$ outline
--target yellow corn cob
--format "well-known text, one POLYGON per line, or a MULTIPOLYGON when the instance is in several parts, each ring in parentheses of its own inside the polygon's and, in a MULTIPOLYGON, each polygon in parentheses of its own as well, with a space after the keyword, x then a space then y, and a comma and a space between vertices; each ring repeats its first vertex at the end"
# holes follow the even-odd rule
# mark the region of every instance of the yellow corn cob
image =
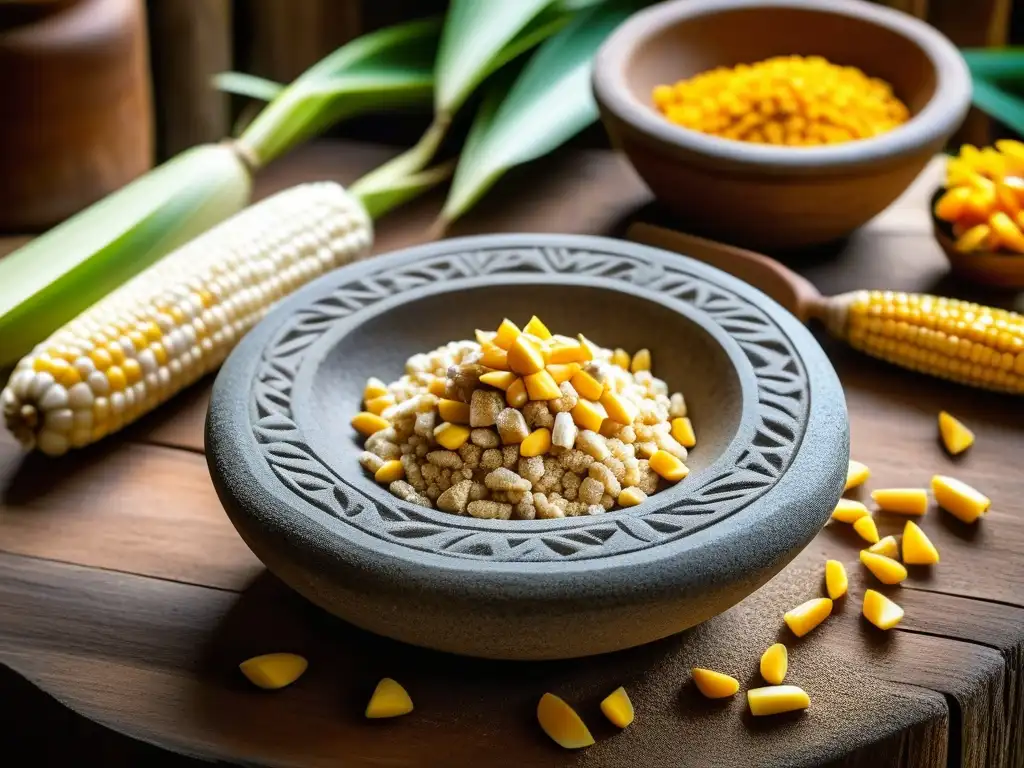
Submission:
POLYGON ((958 300, 925 295, 875 291, 857 291, 827 299, 825 317, 830 331, 863 352, 910 369, 976 387, 1015 394, 1024 394, 1024 315, 958 300))
POLYGON ((281 298, 325 272, 367 254, 372 238, 372 224, 361 203, 334 182, 297 186, 250 207, 159 261, 53 334, 19 362, 0 399, 6 425, 24 446, 55 455, 90 444, 130 423, 219 366, 235 344, 281 298))

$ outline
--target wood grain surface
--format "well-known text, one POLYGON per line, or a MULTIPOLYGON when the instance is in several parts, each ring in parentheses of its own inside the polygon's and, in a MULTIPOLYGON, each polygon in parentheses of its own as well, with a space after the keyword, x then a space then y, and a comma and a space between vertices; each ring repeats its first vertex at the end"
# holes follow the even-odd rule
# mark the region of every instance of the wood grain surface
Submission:
MULTIPOLYGON (((9 439, 0 437, 0 617, 0 700, 37 697, 35 720, 72 730, 109 765, 184 764, 195 758, 268 766, 724 766, 1024 766, 1024 521, 1020 513, 1024 479, 1017 467, 1024 429, 1019 402, 914 375, 864 357, 820 335, 847 391, 853 455, 873 468, 869 487, 925 485, 936 471, 954 475, 983 489, 993 500, 992 512, 974 527, 933 508, 921 523, 943 555, 935 568, 915 568, 904 586, 883 588, 907 610, 904 622, 893 632, 879 633, 859 615, 861 596, 872 581, 857 562, 859 543, 846 525, 829 525, 785 571, 744 602, 692 631, 645 647, 601 657, 568 662, 508 663, 464 659, 401 645, 355 629, 311 607, 265 571, 234 533, 215 497, 202 454, 202 429, 209 383, 200 384, 121 436, 59 461, 23 456, 9 439), (756 685, 760 651, 778 639, 790 646, 790 681, 809 691, 813 706, 803 715, 754 720, 741 697, 715 704, 695 695, 688 671, 694 664, 730 671, 747 687, 756 685), (848 564, 852 590, 824 625, 798 641, 780 621, 784 610, 822 592, 822 562, 831 556, 848 564), (594 747, 576 754, 557 749, 536 727, 533 708, 546 690, 573 702, 599 739, 594 747), (235 666, 246 657, 279 649, 301 653, 311 660, 309 673, 288 690, 268 695, 245 684, 235 666), (417 706, 413 715, 388 723, 368 723, 360 714, 377 679, 392 675, 407 686, 417 706), (936 413, 944 407, 975 429, 978 444, 954 461, 937 441, 936 413), (619 734, 601 717, 596 704, 617 685, 626 685, 637 708, 637 722, 619 734), (49 696, 83 718, 78 725, 49 696)), ((549 164, 512 175, 454 234, 493 231, 558 231, 618 234, 631 219, 671 223, 620 159, 597 151, 565 153, 549 164)), ((880 287, 976 295, 943 280, 944 257, 932 238, 924 205, 937 171, 935 167, 899 203, 845 243, 787 260, 824 292, 880 287)), ((300 151, 263 177, 260 195, 309 178, 349 180, 381 161, 383 149, 324 142, 300 151)), ((379 251, 420 243, 440 201, 431 197, 379 223, 379 251)), ((880 514, 881 533, 899 533, 904 519, 880 514)), ((27 742, 0 728, 0 748, 27 742)), ((993 304, 1012 305, 1016 297, 986 295, 993 304)))

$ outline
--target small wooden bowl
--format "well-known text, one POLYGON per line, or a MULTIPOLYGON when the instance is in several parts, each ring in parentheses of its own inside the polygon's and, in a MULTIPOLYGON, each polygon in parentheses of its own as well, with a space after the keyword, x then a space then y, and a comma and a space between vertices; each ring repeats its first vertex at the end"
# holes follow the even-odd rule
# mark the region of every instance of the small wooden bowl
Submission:
POLYGON ((933 224, 934 236, 942 248, 949 262, 953 274, 960 278, 982 286, 1016 290, 1024 289, 1024 255, 1007 252, 979 251, 967 253, 960 251, 956 248, 951 224, 937 218, 934 214, 935 203, 946 190, 941 187, 934 194, 930 202, 930 210, 933 224))
POLYGON ((857 0, 673 0, 636 13, 607 39, 595 60, 593 84, 603 121, 613 143, 625 153, 655 194, 692 229, 734 243, 769 250, 818 244, 843 237, 883 210, 903 192, 963 120, 970 104, 970 75, 957 49, 934 28, 905 14, 857 0), (855 66, 890 83, 914 116, 905 125, 875 138, 822 147, 783 147, 753 144, 710 136, 672 124, 652 105, 651 94, 655 85, 674 82, 712 68, 792 54, 820 55, 835 63, 855 66))

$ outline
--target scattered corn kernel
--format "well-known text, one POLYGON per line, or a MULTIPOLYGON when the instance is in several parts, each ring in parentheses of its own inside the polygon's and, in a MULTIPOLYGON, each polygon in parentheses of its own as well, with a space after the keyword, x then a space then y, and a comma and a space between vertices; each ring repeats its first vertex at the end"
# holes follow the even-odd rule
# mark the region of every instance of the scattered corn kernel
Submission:
POLYGON ((378 416, 388 407, 395 404, 395 400, 393 396, 389 395, 384 395, 368 400, 365 403, 367 411, 378 416))
POLYGON ((902 539, 903 562, 912 565, 930 565, 939 563, 940 559, 938 551, 934 545, 921 528, 912 521, 907 520, 902 539))
POLYGON ((733 140, 791 146, 807 146, 838 143, 869 138, 893 129, 910 119, 908 109, 894 94, 888 84, 853 67, 832 64, 821 56, 778 56, 751 64, 739 64, 734 67, 717 67, 671 85, 657 85, 652 93, 654 105, 671 122, 696 131, 733 140))
POLYGON ((938 417, 939 430, 945 448, 951 455, 958 455, 974 444, 975 434, 961 422, 947 412, 941 411, 938 417))
POLYGON ((446 378, 436 377, 431 380, 428 386, 428 392, 433 395, 439 398, 443 398, 447 388, 446 378))
POLYGON ((562 699, 550 693, 545 693, 538 702, 537 713, 538 721, 545 733, 560 746, 567 749, 577 749, 586 747, 596 743, 586 725, 574 710, 562 699))
POLYGON ((610 360, 611 364, 619 367, 625 370, 629 370, 631 359, 629 354, 623 349, 618 348, 614 350, 610 360))
POLYGON ((867 465, 851 459, 849 462, 846 482, 844 488, 844 492, 861 485, 870 477, 870 471, 867 465))
POLYGON ((482 346, 482 355, 480 359, 480 364, 486 367, 503 371, 507 371, 509 367, 509 362, 508 358, 509 352, 498 347, 492 344, 486 344, 482 346))
POLYGON ((519 378, 515 373, 508 371, 491 371, 480 376, 479 380, 483 383, 497 388, 503 391, 507 391, 508 387, 519 378))
POLYGON ((542 340, 546 340, 552 338, 552 334, 545 324, 534 314, 523 329, 523 332, 531 334, 542 340))
POLYGON ((825 572, 826 590, 831 600, 835 600, 845 595, 848 589, 848 577, 844 565, 839 561, 831 559, 826 561, 825 568, 825 572))
POLYGON ((991 503, 990 499, 969 485, 951 477, 939 475, 935 475, 931 482, 932 491, 939 506, 946 510, 965 523, 974 523, 978 518, 987 513, 991 503))
POLYGON ((637 351, 631 360, 630 367, 631 372, 636 373, 642 371, 650 371, 652 368, 652 356, 648 349, 644 348, 637 351))
POLYGON ((765 681, 772 685, 780 685, 784 680, 788 667, 788 652, 786 646, 781 643, 775 643, 765 650, 760 659, 760 672, 765 681))
POLYGON ((572 377, 570 381, 573 387, 580 396, 589 400, 595 401, 599 400, 603 392, 603 385, 587 372, 582 370, 575 373, 572 377))
POLYGON ((541 428, 532 432, 519 446, 519 452, 522 457, 530 457, 539 456, 549 452, 551 447, 551 431, 547 428, 541 428))
POLYGON ((765 716, 806 709, 811 704, 808 694, 799 687, 791 685, 778 685, 751 689, 747 691, 748 706, 752 715, 757 716, 765 716))
POLYGON ((831 614, 833 603, 830 598, 814 598, 784 613, 784 621, 793 633, 798 637, 804 636, 824 621, 831 614))
POLYGON ((867 548, 868 552, 881 555, 895 560, 899 558, 899 546, 895 537, 891 535, 882 538, 876 543, 867 548))
POLYGON ((620 505, 624 507, 631 507, 639 505, 646 500, 647 496, 639 487, 631 487, 623 488, 619 494, 617 500, 620 505))
POLYGON ((370 377, 365 385, 363 395, 363 400, 367 402, 377 398, 388 394, 388 390, 386 384, 378 378, 374 377, 370 377))
POLYGON ((581 398, 571 412, 574 422, 582 429, 598 432, 607 415, 605 408, 600 403, 581 398))
POLYGON ((659 449, 650 457, 649 462, 650 469, 669 482, 678 482, 684 478, 689 474, 689 470, 680 459, 664 450, 659 449))
POLYGON ((389 718, 407 714, 413 710, 413 702, 404 687, 391 678, 383 678, 378 683, 365 710, 365 717, 372 719, 389 718))
POLYGON ((553 342, 550 348, 549 363, 554 364, 584 363, 590 359, 587 351, 579 341, 575 340, 553 342))
POLYGON ((520 335, 521 331, 516 325, 506 318, 502 322, 499 326, 492 342, 497 346, 508 351, 516 338, 520 335))
POLYGON ((891 585, 897 584, 905 580, 908 574, 904 565, 897 561, 883 555, 862 550, 860 554, 861 563, 870 570, 875 577, 884 584, 891 585))
POLYGON ((518 378, 511 383, 505 391, 507 404, 512 407, 519 408, 526 404, 529 398, 523 378, 518 378))
POLYGON ((507 353, 507 363, 513 372, 525 376, 540 371, 544 368, 545 362, 541 350, 526 334, 519 334, 512 343, 507 353))
POLYGON ((850 499, 840 499, 832 514, 832 519, 845 523, 851 524, 864 517, 870 516, 870 512, 865 505, 858 501, 850 499))
POLYGON ((691 421, 688 417, 678 417, 671 420, 671 433, 674 439, 686 448, 693 448, 696 444, 696 438, 691 421))
POLYGON ((470 420, 470 407, 469 403, 447 399, 440 399, 438 402, 438 415, 446 422, 450 422, 454 424, 469 424, 470 420))
POLYGON ((404 468, 400 460, 390 460, 385 462, 378 468, 374 474, 374 478, 376 482, 387 485, 404 477, 404 468))
POLYGON ((928 508, 928 499, 926 490, 921 488, 899 488, 895 489, 881 489, 873 491, 870 496, 883 511, 908 515, 924 515, 928 508))
POLYGON ((469 439, 471 431, 469 427, 462 425, 445 422, 434 428, 434 437, 438 444, 451 451, 458 450, 469 439))
POLYGON ((306 670, 308 666, 307 660, 301 656, 289 653, 272 653, 254 657, 242 662, 238 667, 248 680, 258 687, 269 690, 276 690, 287 686, 296 681, 306 670))
POLYGON ((601 701, 600 707, 603 714, 615 725, 620 728, 625 728, 633 722, 634 716, 634 709, 626 691, 623 687, 619 687, 601 701))
POLYGON ((865 592, 862 609, 864 617, 878 628, 884 630, 888 630, 896 626, 904 616, 904 610, 898 605, 876 590, 869 589, 865 592))
POLYGON ((637 417, 638 413, 636 406, 618 394, 606 388, 600 399, 600 403, 604 407, 607 414, 607 418, 614 422, 624 425, 631 425, 637 417))
POLYGON ((707 698, 715 699, 726 698, 734 695, 739 690, 739 682, 731 676, 705 668, 693 668, 691 671, 694 682, 699 691, 707 698))
POLYGON ((588 339, 581 333, 577 335, 585 358, 580 362, 585 362, 596 359, 600 352, 600 348, 588 339))
POLYGON ((580 364, 575 362, 554 364, 549 363, 545 369, 550 375, 557 385, 570 380, 575 373, 580 370, 580 364))
POLYGON ((863 539, 871 544, 877 544, 880 539, 875 521, 871 516, 867 516, 860 518, 853 523, 853 528, 863 539))
POLYGON ((558 385, 547 370, 541 370, 535 373, 524 376, 524 380, 529 398, 531 400, 541 400, 545 401, 549 400, 558 399, 561 395, 558 385))
POLYGON ((388 421, 380 416, 370 412, 365 411, 357 414, 352 420, 351 424, 356 431, 367 437, 390 426, 388 421))
POLYGON ((477 328, 474 333, 476 341, 483 346, 486 344, 493 344, 493 341, 497 334, 492 331, 485 331, 477 328))

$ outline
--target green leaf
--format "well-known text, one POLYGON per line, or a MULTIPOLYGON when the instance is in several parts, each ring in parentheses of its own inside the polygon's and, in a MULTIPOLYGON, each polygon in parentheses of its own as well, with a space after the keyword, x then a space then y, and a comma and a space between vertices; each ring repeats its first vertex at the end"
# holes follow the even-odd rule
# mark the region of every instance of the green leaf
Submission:
POLYGON ((974 79, 972 93, 972 101, 976 107, 1005 125, 1020 135, 1024 135, 1024 100, 983 79, 974 79))
POLYGON ((499 58, 502 50, 510 43, 543 11, 555 0, 518 0, 510 1, 451 0, 441 38, 435 70, 436 79, 435 112, 450 117, 494 67, 493 63, 499 58))
POLYGON ((227 93, 264 101, 269 101, 275 98, 284 90, 285 86, 264 78, 237 72, 224 72, 216 75, 211 79, 214 88, 227 93))
POLYGON ((425 192, 450 177, 455 165, 454 160, 429 169, 394 179, 389 183, 376 185, 372 188, 357 189, 354 185, 349 191, 360 199, 370 216, 375 221, 392 209, 425 192))
POLYGON ((382 108, 409 105, 429 98, 433 90, 433 65, 440 28, 440 20, 433 19, 400 25, 365 35, 348 43, 316 64, 283 89, 245 129, 238 140, 259 167, 284 153, 297 144, 345 117, 382 108))
POLYGON ((1024 80, 1024 48, 1017 47, 1013 48, 987 49, 970 49, 961 51, 973 78, 982 78, 990 81, 1019 82, 1024 80))
POLYGON ((500 86, 493 88, 477 115, 463 151, 442 216, 442 222, 450 222, 467 212, 508 169, 548 154, 597 119, 597 107, 592 95, 590 81, 593 56, 609 33, 630 14, 631 3, 600 4, 576 17, 567 27, 544 43, 525 67, 505 97, 500 86))

